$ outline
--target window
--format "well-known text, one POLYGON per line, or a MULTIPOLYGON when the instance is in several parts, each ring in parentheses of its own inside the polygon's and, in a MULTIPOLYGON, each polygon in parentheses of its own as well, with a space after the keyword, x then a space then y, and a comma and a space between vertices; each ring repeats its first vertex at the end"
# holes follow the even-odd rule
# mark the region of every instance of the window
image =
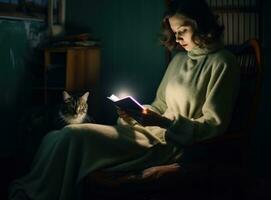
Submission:
POLYGON ((27 18, 34 19, 43 20, 45 19, 47 14, 47 10, 48 0, 0 0, 0 17, 9 18, 27 18))

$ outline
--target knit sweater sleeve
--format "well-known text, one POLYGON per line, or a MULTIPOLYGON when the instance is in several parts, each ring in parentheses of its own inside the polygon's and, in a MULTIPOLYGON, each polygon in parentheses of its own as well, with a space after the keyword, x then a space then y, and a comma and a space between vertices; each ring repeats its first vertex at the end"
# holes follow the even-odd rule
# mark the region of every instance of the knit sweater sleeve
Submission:
POLYGON ((233 59, 226 62, 218 62, 213 64, 211 75, 207 88, 207 92, 206 92, 204 105, 202 107, 202 116, 196 119, 189 119, 184 117, 180 115, 175 119, 171 127, 167 131, 168 136, 182 144, 185 145, 200 141, 217 136, 218 135, 224 133, 229 123, 234 104, 237 94, 239 83, 239 69, 235 59, 233 59))

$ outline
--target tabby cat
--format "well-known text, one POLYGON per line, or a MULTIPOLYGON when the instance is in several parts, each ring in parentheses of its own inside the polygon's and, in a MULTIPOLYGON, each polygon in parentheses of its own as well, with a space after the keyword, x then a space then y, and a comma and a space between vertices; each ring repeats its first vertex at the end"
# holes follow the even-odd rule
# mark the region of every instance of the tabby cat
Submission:
POLYGON ((19 122, 18 130, 19 134, 18 135, 20 143, 19 145, 22 169, 23 167, 26 171, 28 169, 37 150, 43 137, 50 131, 60 129, 67 125, 71 124, 88 123, 95 122, 92 118, 88 116, 88 102, 89 92, 87 92, 82 95, 72 95, 65 91, 63 91, 63 98, 61 103, 54 106, 50 105, 43 107, 34 108, 28 109, 19 122))
POLYGON ((30 118, 28 115, 28 129, 32 131, 46 133, 50 131, 60 129, 67 125, 71 124, 75 124, 86 123, 94 122, 94 120, 88 116, 88 102, 89 92, 87 92, 82 95, 72 95, 65 91, 63 91, 63 98, 61 103, 56 105, 55 106, 51 105, 44 107, 39 108, 35 110, 28 112, 30 114, 30 118))
POLYGON ((88 101, 89 92, 87 92, 81 96, 71 95, 64 91, 63 94, 63 102, 60 106, 58 112, 58 114, 55 119, 53 127, 57 129, 57 128, 61 128, 66 125, 71 124, 76 124, 93 122, 93 119, 90 118, 87 113, 88 111, 88 106, 87 99, 88 101))

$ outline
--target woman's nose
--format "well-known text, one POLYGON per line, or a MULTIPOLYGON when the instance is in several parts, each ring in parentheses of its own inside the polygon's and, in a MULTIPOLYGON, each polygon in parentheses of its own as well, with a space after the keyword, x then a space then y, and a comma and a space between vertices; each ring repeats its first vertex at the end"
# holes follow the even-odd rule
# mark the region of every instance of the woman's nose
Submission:
POLYGON ((176 42, 178 42, 184 39, 179 35, 177 33, 175 36, 176 40, 176 42))
POLYGON ((176 38, 176 42, 178 43, 184 39, 182 38, 176 38))

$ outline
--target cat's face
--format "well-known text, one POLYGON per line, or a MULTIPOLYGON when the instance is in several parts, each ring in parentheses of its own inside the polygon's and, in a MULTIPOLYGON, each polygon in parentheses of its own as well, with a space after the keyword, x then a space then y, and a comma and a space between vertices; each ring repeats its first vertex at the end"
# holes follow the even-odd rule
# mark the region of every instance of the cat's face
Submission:
POLYGON ((89 92, 86 92, 84 95, 80 96, 75 96, 71 95, 64 91, 63 94, 63 104, 61 107, 60 111, 60 115, 66 123, 71 124, 78 123, 82 123, 84 120, 87 114, 88 108, 87 99, 88 101, 89 92))

